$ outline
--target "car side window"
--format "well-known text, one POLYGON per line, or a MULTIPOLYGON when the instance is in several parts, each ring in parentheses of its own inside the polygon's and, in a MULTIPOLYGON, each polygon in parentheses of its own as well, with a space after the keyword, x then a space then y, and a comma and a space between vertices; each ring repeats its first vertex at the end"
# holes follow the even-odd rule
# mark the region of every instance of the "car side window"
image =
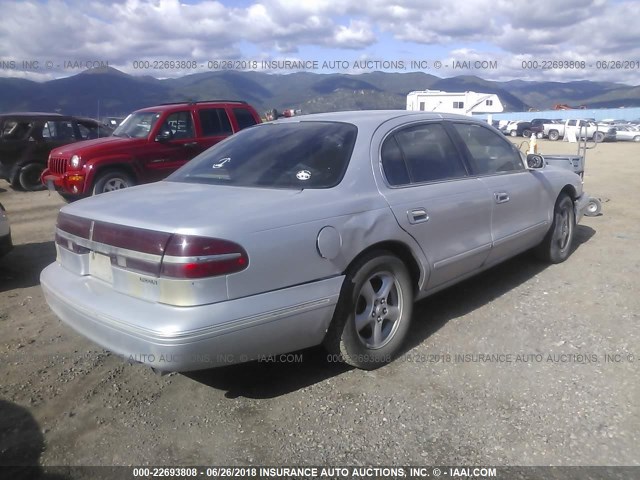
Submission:
POLYGON ((252 114, 248 109, 244 108, 234 108, 233 111, 237 121, 239 129, 241 130, 248 127, 252 126, 256 124, 256 120, 254 118, 252 114))
POLYGON ((93 124, 86 122, 80 122, 80 120, 77 124, 79 131, 81 139, 85 140, 98 138, 98 125, 93 124))
MULTIPOLYGON (((442 125, 437 123, 419 125, 402 129, 393 135, 402 154, 411 183, 418 183, 443 180, 464 177, 467 173, 461 158, 453 143, 442 125)), ((399 165, 396 159, 395 165, 399 165)))
POLYGON ((210 108, 208 109, 203 109, 199 110, 199 117, 202 130, 203 137, 212 136, 226 135, 233 133, 231 125, 226 110, 223 108, 210 108))
POLYGON ((524 170, 524 165, 516 147, 507 140, 490 130, 479 125, 454 123, 454 126, 471 155, 475 172, 480 175, 487 175, 524 170))
POLYGON ((75 136, 72 122, 68 121, 57 120, 55 121, 50 120, 45 123, 43 128, 42 137, 59 141, 64 141, 71 142, 75 141, 75 136))
POLYGON ((381 151, 381 160, 385 176, 389 184, 393 186, 405 185, 410 183, 409 174, 401 151, 394 136, 390 136, 383 144, 381 151))
POLYGON ((2 133, 2 138, 9 140, 26 140, 29 132, 32 126, 31 122, 14 120, 10 120, 5 122, 2 133))
POLYGON ((170 114, 165 122, 165 128, 168 128, 172 133, 172 139, 189 139, 194 137, 193 128, 193 124, 191 114, 189 111, 181 111, 170 114))

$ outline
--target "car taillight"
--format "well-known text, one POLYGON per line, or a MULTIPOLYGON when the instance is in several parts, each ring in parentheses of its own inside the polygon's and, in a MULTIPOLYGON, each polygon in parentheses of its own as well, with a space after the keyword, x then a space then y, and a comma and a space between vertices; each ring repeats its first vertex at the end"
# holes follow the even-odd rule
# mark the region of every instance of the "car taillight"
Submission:
POLYGON ((91 220, 79 217, 60 212, 58 216, 57 221, 57 228, 68 233, 75 235, 82 238, 89 239, 91 228, 91 220))
POLYGON ((60 246, 79 254, 89 253, 93 250, 109 256, 113 265, 124 269, 157 276, 180 279, 196 279, 231 274, 244 270, 248 265, 248 255, 240 245, 230 241, 214 238, 180 234, 174 234, 90 220, 63 213, 59 213, 55 241, 60 246), (87 240, 89 248, 80 245, 72 237, 67 238, 64 233, 87 240))
POLYGON ((93 231, 92 240, 96 242, 133 251, 157 255, 162 255, 171 234, 167 233, 101 222, 95 222, 93 231))
POLYGON ((175 278, 185 278, 192 279, 231 274, 244 270, 248 265, 248 256, 245 250, 239 245, 230 241, 213 238, 176 234, 171 237, 166 248, 161 267, 161 276, 175 278))

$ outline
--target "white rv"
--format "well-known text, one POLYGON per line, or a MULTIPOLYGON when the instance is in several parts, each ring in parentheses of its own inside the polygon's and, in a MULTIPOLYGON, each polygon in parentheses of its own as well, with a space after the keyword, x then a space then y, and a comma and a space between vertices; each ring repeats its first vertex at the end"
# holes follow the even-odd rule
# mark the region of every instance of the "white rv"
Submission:
POLYGON ((407 110, 432 112, 447 113, 454 113, 471 116, 474 113, 482 114, 498 113, 503 112, 504 108, 497 94, 480 93, 468 91, 464 92, 448 92, 437 90, 425 90, 423 91, 412 91, 407 96, 407 110))

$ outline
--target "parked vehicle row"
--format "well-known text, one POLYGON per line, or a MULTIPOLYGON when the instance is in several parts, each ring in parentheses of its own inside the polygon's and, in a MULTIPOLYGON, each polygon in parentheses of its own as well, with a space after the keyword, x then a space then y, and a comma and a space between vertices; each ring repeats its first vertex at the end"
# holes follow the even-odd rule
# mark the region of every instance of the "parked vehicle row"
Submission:
MULTIPOLYGON (((186 371, 245 361, 320 344, 352 366, 369 369, 388 363, 397 353, 409 329, 413 302, 532 248, 547 262, 560 263, 570 255, 576 226, 588 202, 580 177, 571 171, 548 166, 540 155, 525 156, 504 136, 481 121, 461 116, 405 111, 370 111, 319 114, 284 119, 247 128, 212 147, 162 181, 88 198, 61 208, 55 236, 58 258, 40 274, 47 303, 64 322, 103 347, 161 370, 186 371)), ((102 145, 133 139, 145 145, 181 141, 165 131, 165 120, 178 109, 185 114, 175 120, 176 130, 184 133, 190 117, 198 134, 212 115, 201 116, 201 104, 162 109, 145 109, 124 122, 118 137, 92 144, 99 152, 102 145)), ((85 192, 89 173, 81 156, 68 147, 60 155, 71 172, 84 172, 81 191, 85 192), (73 154, 80 157, 72 168, 73 154)))
POLYGON ((619 120, 612 120, 597 122, 591 119, 571 120, 557 120, 541 118, 537 118, 530 121, 495 121, 493 125, 506 135, 528 137, 535 134, 537 138, 547 138, 554 141, 563 139, 568 132, 574 133, 576 137, 581 135, 596 142, 625 141, 633 141, 640 142, 640 124, 619 120))

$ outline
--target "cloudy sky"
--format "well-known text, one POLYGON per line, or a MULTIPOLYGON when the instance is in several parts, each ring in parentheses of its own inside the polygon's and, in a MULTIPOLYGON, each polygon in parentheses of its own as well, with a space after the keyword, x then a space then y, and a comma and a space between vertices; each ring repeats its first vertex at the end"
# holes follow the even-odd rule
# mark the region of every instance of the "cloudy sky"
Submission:
POLYGON ((290 74, 298 65, 281 61, 303 61, 307 68, 318 73, 359 73, 375 70, 400 71, 423 71, 443 77, 470 73, 490 80, 601 80, 640 85, 640 3, 636 0, 341 0, 41 0, 0 0, 0 75, 43 80, 76 74, 90 65, 107 65, 129 73, 163 78, 219 68, 254 69, 290 74))

